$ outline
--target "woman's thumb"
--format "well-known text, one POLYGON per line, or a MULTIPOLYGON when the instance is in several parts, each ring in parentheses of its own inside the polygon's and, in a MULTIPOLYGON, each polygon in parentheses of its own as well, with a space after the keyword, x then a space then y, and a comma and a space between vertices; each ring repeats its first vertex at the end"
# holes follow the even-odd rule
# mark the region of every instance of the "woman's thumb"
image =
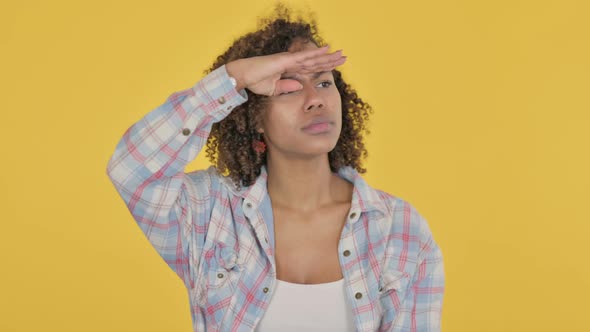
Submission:
POLYGON ((282 80, 278 80, 276 84, 275 95, 291 92, 299 90, 303 87, 300 82, 296 81, 297 80, 285 79, 280 79, 282 80))

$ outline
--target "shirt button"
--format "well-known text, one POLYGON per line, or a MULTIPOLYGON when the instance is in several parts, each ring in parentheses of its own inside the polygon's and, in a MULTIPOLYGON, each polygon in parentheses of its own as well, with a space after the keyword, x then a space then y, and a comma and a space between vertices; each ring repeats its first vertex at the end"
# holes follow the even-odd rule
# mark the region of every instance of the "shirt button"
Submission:
POLYGON ((263 290, 264 293, 268 293, 269 289, 268 287, 265 287, 263 290))
POLYGON ((223 278, 224 276, 224 274, 222 273, 218 273, 217 276, 219 278, 223 278))
POLYGON ((251 208, 252 206, 253 205, 249 202, 246 204, 247 208, 251 208))
POLYGON ((351 218, 349 219, 354 219, 356 217, 356 213, 354 212, 352 213, 351 213, 349 217, 351 218))
POLYGON ((358 292, 355 294, 355 298, 357 299, 361 299, 362 297, 362 293, 358 292))
POLYGON ((269 239, 265 237, 265 242, 268 243, 269 241, 267 240, 269 239))
POLYGON ((223 96, 219 98, 218 101, 220 104, 224 104, 226 100, 225 99, 223 96))
POLYGON ((345 250, 343 253, 344 256, 348 257, 350 255, 350 251, 349 250, 345 250))
POLYGON ((379 292, 382 292, 383 289, 380 285, 379 290, 379 292))
POLYGON ((190 129, 186 128, 184 128, 182 132, 183 135, 188 136, 190 133, 190 129))
POLYGON ((231 110, 232 108, 232 106, 228 106, 227 109, 227 110, 231 110))

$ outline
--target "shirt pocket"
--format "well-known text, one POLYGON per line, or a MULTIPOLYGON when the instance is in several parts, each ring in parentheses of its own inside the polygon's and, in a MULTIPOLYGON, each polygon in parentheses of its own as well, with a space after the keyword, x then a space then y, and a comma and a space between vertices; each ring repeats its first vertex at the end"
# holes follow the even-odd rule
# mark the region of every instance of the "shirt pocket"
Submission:
POLYGON ((243 271, 243 265, 238 260, 238 253, 230 247, 216 244, 214 248, 214 255, 209 262, 207 269, 204 274, 208 301, 210 303, 215 303, 233 294, 243 271))
POLYGON ((410 279, 410 275, 404 271, 394 270, 387 270, 382 272, 379 281, 379 301, 383 311, 387 311, 397 313, 400 304, 403 300, 406 294, 406 291, 409 285, 410 279))

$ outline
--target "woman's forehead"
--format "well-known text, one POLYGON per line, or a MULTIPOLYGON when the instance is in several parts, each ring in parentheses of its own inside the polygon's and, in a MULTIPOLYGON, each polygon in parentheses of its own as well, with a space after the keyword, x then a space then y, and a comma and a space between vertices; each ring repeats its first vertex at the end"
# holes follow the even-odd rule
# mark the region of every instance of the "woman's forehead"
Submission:
POLYGON ((293 41, 288 50, 290 52, 295 52, 303 50, 312 49, 317 49, 318 47, 312 42, 308 40, 307 41, 301 40, 296 40, 294 41, 293 41))

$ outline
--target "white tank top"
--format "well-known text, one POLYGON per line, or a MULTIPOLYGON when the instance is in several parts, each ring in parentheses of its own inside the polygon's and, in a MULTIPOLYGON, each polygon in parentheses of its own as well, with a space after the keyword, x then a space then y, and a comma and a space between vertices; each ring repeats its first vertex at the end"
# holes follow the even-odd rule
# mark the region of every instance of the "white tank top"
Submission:
POLYGON ((277 279, 276 288, 273 293, 266 311, 256 328, 255 332, 278 332, 329 331, 355 331, 355 327, 351 307, 345 296, 344 279, 332 282, 317 284, 300 284, 283 281, 277 279))

